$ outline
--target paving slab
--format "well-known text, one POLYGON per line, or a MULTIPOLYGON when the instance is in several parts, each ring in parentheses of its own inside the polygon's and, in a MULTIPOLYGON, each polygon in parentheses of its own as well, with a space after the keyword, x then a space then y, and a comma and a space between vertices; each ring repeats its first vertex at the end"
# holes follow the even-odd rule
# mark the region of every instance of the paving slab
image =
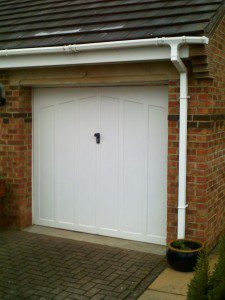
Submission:
POLYGON ((185 273, 176 271, 168 267, 164 272, 160 274, 158 278, 150 285, 149 289, 167 293, 176 294, 185 296, 187 294, 188 286, 189 283, 193 276, 192 272, 185 273))
POLYGON ((22 300, 25 299, 74 299, 137 299, 145 290, 149 285, 162 271, 166 266, 165 257, 150 253, 141 252, 85 242, 20 231, 14 231, 0 231, 0 299, 22 300))
POLYGON ((212 272, 217 261, 219 256, 219 254, 215 253, 217 254, 214 253, 210 255, 209 259, 209 263, 210 271, 212 272))
MULTIPOLYGON (((148 290, 139 298, 142 300, 148 299, 159 300, 181 299, 185 299, 187 294, 189 284, 194 274, 193 272, 180 272, 176 271, 169 267, 167 267, 148 288, 148 290)), ((214 253, 210 255, 209 260, 210 271, 212 271, 218 259, 218 254, 214 253)))
POLYGON ((180 295, 170 294, 157 291, 149 290, 148 290, 144 292, 140 298, 139 296, 139 300, 185 300, 186 298, 186 296, 180 295))

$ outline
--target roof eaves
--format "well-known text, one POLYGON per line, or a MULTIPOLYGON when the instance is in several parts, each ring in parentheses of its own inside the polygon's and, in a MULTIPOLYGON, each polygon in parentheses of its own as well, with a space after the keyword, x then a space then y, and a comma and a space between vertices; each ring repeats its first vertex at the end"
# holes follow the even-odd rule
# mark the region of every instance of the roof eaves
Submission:
POLYGON ((205 32, 205 36, 210 37, 214 32, 225 15, 225 0, 223 0, 222 4, 220 5, 212 19, 206 27, 204 31, 205 32))

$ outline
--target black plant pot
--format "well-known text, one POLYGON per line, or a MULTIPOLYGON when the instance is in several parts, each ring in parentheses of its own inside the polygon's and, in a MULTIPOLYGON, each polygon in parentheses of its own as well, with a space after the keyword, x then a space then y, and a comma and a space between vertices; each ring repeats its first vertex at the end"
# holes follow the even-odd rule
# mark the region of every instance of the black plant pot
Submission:
POLYGON ((190 272, 194 270, 194 266, 195 267, 197 262, 198 256, 203 247, 202 243, 190 240, 178 239, 180 240, 175 240, 171 242, 168 246, 167 253, 167 260, 172 268, 178 271, 186 272, 190 272), (176 241, 180 241, 184 243, 191 250, 183 250, 176 247, 176 241))

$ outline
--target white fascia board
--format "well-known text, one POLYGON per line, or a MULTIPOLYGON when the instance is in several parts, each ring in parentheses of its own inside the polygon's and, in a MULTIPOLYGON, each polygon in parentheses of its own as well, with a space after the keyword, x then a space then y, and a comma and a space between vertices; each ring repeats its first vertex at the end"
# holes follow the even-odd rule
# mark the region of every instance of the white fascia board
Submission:
MULTIPOLYGON (((147 46, 107 49, 87 51, 67 52, 65 51, 61 53, 39 53, 35 54, 13 55, 5 55, 0 56, 0 69, 8 69, 19 68, 36 67, 65 66, 82 65, 93 64, 114 63, 137 62, 154 61, 171 60, 171 50, 169 45, 156 46, 154 45, 147 46)), ((184 59, 189 57, 189 49, 188 45, 183 45, 180 49, 180 57, 184 59)))

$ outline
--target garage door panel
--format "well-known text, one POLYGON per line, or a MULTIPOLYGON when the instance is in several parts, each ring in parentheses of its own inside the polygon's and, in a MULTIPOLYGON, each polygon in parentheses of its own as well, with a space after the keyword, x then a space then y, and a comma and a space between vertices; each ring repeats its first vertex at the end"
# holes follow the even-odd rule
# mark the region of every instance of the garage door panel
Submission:
POLYGON ((54 114, 55 106, 43 107, 45 108, 40 109, 39 114, 39 156, 40 154, 39 166, 40 170, 39 177, 40 186, 39 184, 39 218, 47 220, 54 220, 55 214, 54 216, 55 211, 54 202, 55 188, 54 184, 55 178, 54 151, 54 114))
POLYGON ((101 107, 100 122, 101 142, 98 146, 99 154, 99 178, 97 196, 98 227, 104 229, 117 230, 118 224, 118 168, 119 164, 118 159, 118 153, 119 117, 119 103, 118 99, 111 99, 103 96, 100 103, 101 107))
POLYGON ((34 221, 37 224, 142 241, 165 244, 166 240, 167 162, 167 141, 168 137, 167 126, 167 89, 163 87, 105 87, 103 88, 55 88, 35 89, 34 94, 34 221), (100 133, 101 137, 100 145, 96 143, 95 133, 100 133))
POLYGON ((143 219, 144 210, 146 209, 147 194, 146 177, 147 172, 146 161, 146 126, 145 121, 146 123, 145 107, 143 103, 141 103, 130 101, 124 101, 124 112, 123 147, 123 181, 122 220, 122 230, 134 233, 143 233, 145 223, 145 219, 143 219))
POLYGON ((152 179, 148 181, 149 189, 148 216, 147 234, 156 237, 163 238, 165 234, 166 230, 166 214, 167 205, 166 201, 167 189, 167 158, 167 112, 164 108, 160 107, 149 106, 149 172, 149 177, 152 179), (157 128, 157 131, 154 129, 157 128))
POLYGON ((97 153, 97 149, 95 141, 94 134, 98 129, 98 118, 99 102, 96 96, 88 99, 83 99, 79 101, 79 116, 78 114, 79 122, 79 138, 78 157, 77 161, 78 165, 78 169, 77 173, 80 175, 76 177, 77 183, 76 185, 77 189, 77 198, 78 196, 77 205, 77 219, 78 217, 77 223, 83 226, 96 226, 96 213, 95 209, 96 205, 96 173, 97 153))
POLYGON ((57 134, 56 139, 56 167, 57 165, 56 174, 57 177, 56 182, 56 186, 57 194, 56 192, 57 204, 57 220, 60 222, 70 223, 73 224, 74 220, 74 201, 75 197, 74 193, 75 173, 75 165, 74 161, 75 157, 75 149, 74 130, 75 126, 74 122, 75 118, 75 102, 73 101, 58 104, 57 115, 56 130, 57 134))
POLYGON ((103 94, 108 96, 109 97, 121 99, 129 101, 144 103, 149 103, 150 105, 162 107, 166 107, 168 103, 168 87, 166 86, 135 86, 137 87, 131 86, 122 86, 120 87, 108 87, 102 88, 103 94))

